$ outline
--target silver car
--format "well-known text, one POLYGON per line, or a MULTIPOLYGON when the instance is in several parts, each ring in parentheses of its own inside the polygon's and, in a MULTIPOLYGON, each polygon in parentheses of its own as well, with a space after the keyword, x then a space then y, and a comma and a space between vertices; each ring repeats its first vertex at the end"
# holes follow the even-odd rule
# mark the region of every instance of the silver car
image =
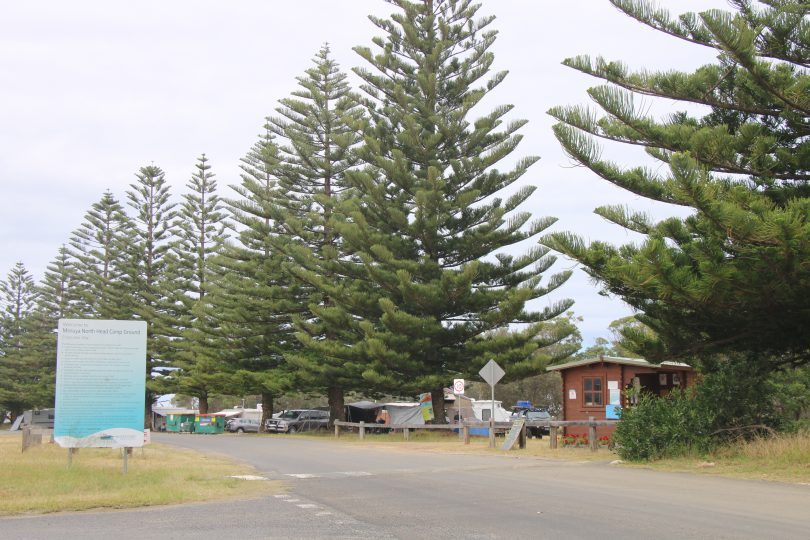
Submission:
POLYGON ((259 421, 254 419, 238 418, 229 420, 226 424, 226 430, 230 432, 242 433, 247 432, 251 432, 258 433, 259 429, 259 421))

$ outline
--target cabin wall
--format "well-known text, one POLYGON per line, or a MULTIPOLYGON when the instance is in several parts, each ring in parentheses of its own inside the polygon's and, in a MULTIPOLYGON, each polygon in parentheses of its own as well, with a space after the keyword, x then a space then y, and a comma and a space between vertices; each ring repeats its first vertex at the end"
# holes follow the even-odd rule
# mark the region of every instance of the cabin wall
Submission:
MULTIPOLYGON (((642 392, 647 392, 660 396, 666 395, 676 388, 686 388, 695 384, 696 379, 695 372, 689 369, 661 369, 649 367, 639 367, 607 362, 599 362, 561 370, 563 390, 563 420, 588 420, 591 416, 596 420, 606 420, 605 406, 611 403, 611 390, 619 393, 619 402, 622 407, 633 406, 626 401, 625 391, 637 385, 642 392)), ((563 429, 564 434, 581 436, 588 434, 588 428, 584 426, 574 426, 563 429)), ((611 426, 599 426, 597 430, 597 437, 611 436, 615 428, 611 426)))

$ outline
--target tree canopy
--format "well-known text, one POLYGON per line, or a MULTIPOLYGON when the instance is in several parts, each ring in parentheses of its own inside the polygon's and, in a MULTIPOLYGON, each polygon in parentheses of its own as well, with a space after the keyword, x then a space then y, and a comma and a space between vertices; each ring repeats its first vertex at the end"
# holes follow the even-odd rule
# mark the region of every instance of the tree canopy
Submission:
POLYGON ((506 72, 491 73, 496 32, 489 27, 494 17, 476 17, 479 6, 467 0, 414 2, 399 0, 391 2, 398 10, 388 19, 370 17, 383 35, 374 39, 375 48, 355 47, 368 66, 354 70, 362 78, 367 117, 362 126, 363 142, 356 151, 363 167, 345 172, 354 193, 340 204, 335 226, 349 255, 341 269, 346 278, 338 283, 312 280, 347 316, 331 318, 337 332, 354 332, 354 343, 331 353, 352 365, 361 364, 364 383, 373 390, 405 393, 432 390, 438 417, 445 388, 454 377, 473 376, 490 359, 497 360, 514 376, 538 373, 546 365, 535 353, 543 323, 564 312, 572 302, 550 303, 545 310, 533 311, 526 304, 561 286, 569 274, 554 275, 544 283, 541 276, 555 260, 538 244, 521 250, 517 244, 530 240, 555 221, 551 218, 535 218, 518 208, 534 193, 535 187, 514 185, 538 158, 530 156, 517 159, 506 171, 498 168, 522 140, 518 132, 526 121, 507 119, 513 107, 503 104, 475 119, 472 110, 505 78, 506 72), (491 331, 512 326, 514 331, 504 334, 491 331))
POLYGON ((584 56, 566 59, 564 64, 606 82, 587 91, 601 112, 585 106, 553 107, 548 113, 560 121, 553 130, 570 157, 611 183, 643 197, 689 209, 688 217, 658 220, 623 207, 598 207, 595 212, 609 221, 645 236, 641 243, 616 246, 601 242, 586 243, 574 234, 556 233, 544 237, 545 244, 579 261, 609 294, 617 295, 634 307, 645 329, 636 332, 632 325, 624 329, 625 344, 650 360, 731 352, 752 353, 775 369, 810 362, 810 264, 810 76, 807 71, 810 40, 807 3, 787 0, 731 0, 735 12, 717 10, 673 16, 645 0, 610 0, 618 9, 648 26, 684 41, 684 46, 705 46, 717 51, 716 61, 692 72, 632 70, 620 62, 584 56), (626 169, 604 158, 598 139, 643 147, 651 158, 667 165, 665 169, 641 166, 626 169), (650 117, 641 101, 650 97, 677 101, 681 108, 662 120, 650 117))

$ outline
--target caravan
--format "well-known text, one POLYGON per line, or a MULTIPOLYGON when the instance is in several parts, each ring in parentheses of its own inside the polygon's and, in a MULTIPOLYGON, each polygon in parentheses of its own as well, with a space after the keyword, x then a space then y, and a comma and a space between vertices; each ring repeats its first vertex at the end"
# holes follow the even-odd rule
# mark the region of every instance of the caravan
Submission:
MULTIPOLYGON (((471 405, 476 418, 481 421, 489 421, 492 416, 493 404, 492 400, 479 400, 471 399, 471 405)), ((502 402, 498 400, 494 400, 494 422, 509 422, 512 420, 511 416, 511 412, 502 407, 502 402)))

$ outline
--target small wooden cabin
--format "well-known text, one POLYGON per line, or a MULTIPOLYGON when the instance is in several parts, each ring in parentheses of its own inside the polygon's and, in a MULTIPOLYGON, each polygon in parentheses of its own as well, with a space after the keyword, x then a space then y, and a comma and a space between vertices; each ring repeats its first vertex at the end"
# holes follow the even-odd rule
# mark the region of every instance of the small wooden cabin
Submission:
MULTIPOLYGON (((644 359, 601 356, 547 367, 547 371, 559 371, 562 379, 562 420, 588 420, 591 416, 596 420, 618 418, 618 408, 632 405, 625 394, 626 390, 634 389, 638 392, 646 392, 662 397, 676 388, 686 388, 695 384, 696 372, 692 367, 684 363, 668 362, 653 364, 644 359)), ((563 434, 580 436, 588 433, 588 427, 571 426, 564 429, 563 434)), ((597 428, 597 437, 610 436, 615 428, 611 426, 597 428)))

